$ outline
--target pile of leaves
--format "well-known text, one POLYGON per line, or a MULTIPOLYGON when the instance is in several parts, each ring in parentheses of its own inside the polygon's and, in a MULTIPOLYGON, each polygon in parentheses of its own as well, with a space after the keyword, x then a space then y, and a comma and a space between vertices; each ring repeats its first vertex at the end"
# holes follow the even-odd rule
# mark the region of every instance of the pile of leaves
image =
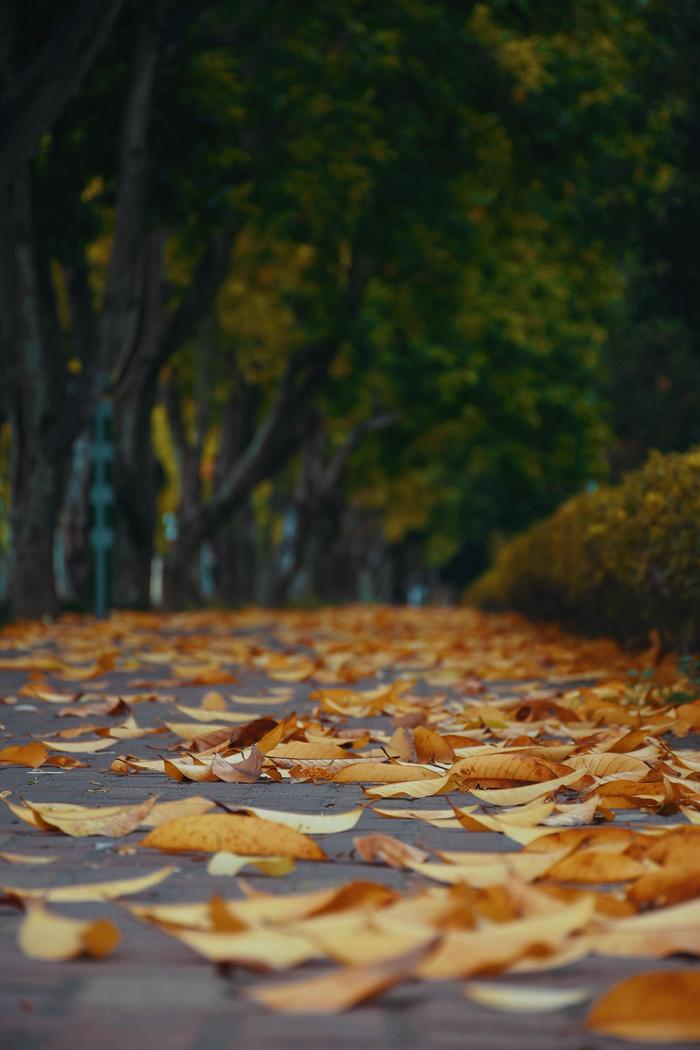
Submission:
MULTIPOLYGON (((120 940, 119 924, 106 917, 81 919, 60 914, 54 904, 118 900, 132 919, 152 925, 213 963, 277 973, 324 960, 334 965, 312 976, 254 983, 244 994, 278 1012, 340 1012, 403 981, 463 980, 467 996, 485 1005, 510 1010, 558 1010, 588 1001, 595 988, 543 984, 541 975, 592 955, 625 958, 686 957, 684 969, 637 974, 612 987, 590 1007, 585 1023, 594 1031, 634 1039, 700 1039, 700 971, 686 961, 700 954, 700 756, 692 738, 700 725, 700 701, 690 680, 654 646, 634 662, 609 641, 581 642, 516 619, 464 610, 392 610, 378 608, 264 614, 118 615, 102 623, 68 618, 52 625, 24 624, 5 629, 0 669, 23 674, 23 684, 1 700, 7 730, 15 710, 36 712, 37 730, 0 749, 0 770, 55 764, 57 778, 79 776, 84 766, 108 780, 126 776, 145 786, 136 804, 90 806, 2 791, 6 814, 31 828, 30 836, 110 836, 124 856, 177 855, 177 865, 141 871, 134 878, 27 887, 2 879, 3 898, 23 910, 18 943, 27 956, 54 961, 111 954, 120 940), (313 885, 313 867, 334 864, 333 835, 351 831, 357 877, 317 888, 269 894, 241 878, 234 893, 166 903, 137 897, 167 879, 176 883, 183 865, 205 865, 212 879, 259 874, 285 879, 297 864, 309 865, 305 886, 313 885), (316 784, 319 807, 309 814, 290 810, 290 783, 316 784), (428 826, 450 833, 450 850, 415 844, 428 826), (361 803, 327 811, 328 790, 356 797, 360 785, 361 803), (256 694, 240 693, 236 678, 244 673, 262 676, 256 694), (245 801, 253 783, 265 793, 265 808, 245 801), (402 874, 400 889, 378 876, 381 867, 402 874), (186 703, 177 692, 200 687, 199 703, 186 703), (519 975, 518 983, 482 979, 499 974, 519 975), (194 793, 191 783, 206 784, 212 797, 194 793)), ((0 853, 9 865, 51 864, 50 854, 0 853)))

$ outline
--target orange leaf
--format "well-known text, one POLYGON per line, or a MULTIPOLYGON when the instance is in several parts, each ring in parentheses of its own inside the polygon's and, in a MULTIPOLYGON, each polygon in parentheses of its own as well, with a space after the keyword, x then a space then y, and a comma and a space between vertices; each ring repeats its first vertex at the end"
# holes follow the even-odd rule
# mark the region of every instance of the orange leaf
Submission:
POLYGON ((586 1019, 586 1027, 598 1033, 635 1041, 667 1042, 700 1040, 700 970, 682 970, 651 972, 635 975, 616 984, 594 1004, 586 1019))

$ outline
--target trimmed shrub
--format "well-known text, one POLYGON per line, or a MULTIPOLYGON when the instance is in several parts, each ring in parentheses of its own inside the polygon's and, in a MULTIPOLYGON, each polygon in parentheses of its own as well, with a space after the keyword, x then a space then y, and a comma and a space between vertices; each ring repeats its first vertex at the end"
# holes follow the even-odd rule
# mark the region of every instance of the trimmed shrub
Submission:
POLYGON ((549 517, 504 544, 495 557, 492 567, 468 589, 465 599, 484 608, 517 610, 535 619, 549 619, 586 634, 608 634, 629 645, 645 645, 652 629, 658 630, 664 645, 684 652, 700 649, 700 448, 685 454, 653 454, 642 468, 626 476, 620 484, 575 496, 549 517))

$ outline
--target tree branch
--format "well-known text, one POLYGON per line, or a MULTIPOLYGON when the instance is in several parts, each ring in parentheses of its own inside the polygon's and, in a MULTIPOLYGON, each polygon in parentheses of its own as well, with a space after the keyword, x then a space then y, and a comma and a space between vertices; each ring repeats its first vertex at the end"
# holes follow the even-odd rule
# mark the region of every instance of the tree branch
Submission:
POLYGON ((136 264, 142 232, 148 169, 148 135, 150 123, 152 98, 167 0, 157 0, 156 5, 147 7, 139 39, 130 88, 126 103, 120 156, 115 228, 99 324, 99 365, 96 378, 98 384, 105 382, 107 372, 123 373, 132 351, 139 309, 135 277, 136 264))
POLYGON ((369 416, 362 420, 353 428, 344 441, 331 458, 323 472, 318 494, 321 500, 326 499, 338 486, 346 466, 351 456, 369 435, 389 426, 395 421, 395 413, 387 411, 369 416))
MULTIPOLYGON (((68 11, 53 29, 49 40, 21 75, 15 72, 0 111, 0 186, 5 185, 18 173, 37 147, 42 136, 49 128, 79 86, 108 34, 123 4, 123 0, 74 0, 68 11)), ((3 48, 3 65, 7 73, 12 56, 3 48)), ((9 9, 4 18, 9 20, 13 12, 9 9)))

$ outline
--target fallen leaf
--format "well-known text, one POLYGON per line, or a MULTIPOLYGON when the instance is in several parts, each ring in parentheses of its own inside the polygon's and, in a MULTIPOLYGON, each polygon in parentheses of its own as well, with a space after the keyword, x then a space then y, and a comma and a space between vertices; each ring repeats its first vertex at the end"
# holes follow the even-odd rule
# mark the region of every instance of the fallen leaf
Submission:
POLYGON ((87 921, 70 918, 50 912, 38 903, 33 903, 29 908, 20 925, 18 936, 19 947, 27 957, 48 961, 58 961, 76 958, 83 955, 95 958, 101 958, 111 953, 121 940, 119 930, 110 920, 100 919, 87 921))
POLYGON ((575 770, 570 773, 557 778, 516 787, 479 790, 475 787, 470 787, 469 792, 482 801, 494 805, 516 806, 530 802, 546 794, 551 794, 562 788, 581 780, 582 775, 580 771, 575 770))
POLYGON ((273 856, 289 856, 297 859, 320 860, 325 858, 325 854, 318 845, 306 836, 292 828, 254 816, 246 816, 235 814, 206 814, 188 816, 166 822, 151 831, 142 841, 141 845, 169 852, 197 850, 208 852, 229 852, 241 854, 273 856))
POLYGON ((551 880, 570 882, 614 883, 638 878, 646 872, 645 866, 639 861, 629 856, 593 849, 580 850, 558 861, 546 871, 546 877, 551 880))
POLYGON ((0 763, 38 768, 46 762, 48 755, 47 747, 38 742, 31 742, 23 745, 10 745, 0 751, 0 763))
POLYGON ((252 931, 235 932, 190 930, 163 926, 164 931, 176 938, 202 956, 215 963, 233 963, 255 969, 284 970, 319 957, 319 951, 309 942, 300 937, 275 929, 256 929, 252 931))
MULTIPOLYGON (((148 816, 157 800, 157 796, 153 796, 136 805, 126 805, 106 807, 91 807, 62 803, 36 803, 24 799, 24 806, 37 816, 42 823, 53 829, 57 829, 70 836, 76 837, 95 836, 122 837, 137 828, 148 816)), ((13 806, 13 812, 17 813, 17 809, 13 806)))
POLYGON ((373 834, 362 836, 356 836, 353 840, 354 847, 360 857, 366 861, 371 862, 378 859, 390 866, 396 868, 403 868, 420 863, 426 860, 428 856, 426 852, 402 841, 392 836, 380 834, 373 834))
POLYGON ((272 857, 239 855, 229 852, 222 851, 214 854, 207 865, 207 873, 212 876, 236 876, 246 865, 252 865, 263 874, 273 876, 282 876, 293 870, 295 866, 292 858, 288 856, 272 857))
POLYGON ((8 852, 0 852, 0 859, 10 863, 25 865, 37 865, 41 866, 53 863, 59 858, 51 855, 28 854, 8 852))
POLYGON ((40 739, 39 743, 49 750, 53 750, 70 753, 97 753, 115 745, 112 737, 103 737, 95 740, 77 741, 68 742, 64 741, 57 742, 45 739, 40 739))
POLYGON ((255 783, 259 778, 263 767, 264 755, 254 744, 247 754, 235 760, 227 759, 219 755, 214 755, 211 765, 211 773, 216 779, 229 783, 255 783))
POLYGON ((479 982, 470 982, 465 989, 465 994, 473 1001, 485 1006, 506 1011, 529 1013, 546 1013, 561 1010, 576 1005, 591 998, 592 993, 588 988, 566 987, 551 987, 529 984, 503 984, 479 982))
POLYGON ((199 796, 193 796, 180 800, 156 804, 141 821, 141 827, 156 827, 167 821, 194 814, 202 814, 214 808, 215 804, 212 800, 199 796))
POLYGON ((700 1041, 700 1012, 697 1007, 700 996, 700 970, 682 970, 650 972, 634 975, 616 984, 593 1005, 585 1020, 586 1028, 601 1034, 629 1040, 648 1042, 700 1041))
POLYGON ((309 1014, 336 1014, 376 996, 387 989, 413 975, 416 965, 425 953, 425 948, 402 957, 373 966, 340 969, 317 977, 269 986, 259 985, 247 991, 247 997, 277 1012, 309 1014))
POLYGON ((407 764, 392 764, 388 763, 357 761, 338 771, 332 778, 334 782, 347 783, 368 783, 391 784, 441 779, 440 774, 423 766, 407 764))
POLYGON ((41 900, 49 902, 59 902, 68 903, 90 901, 110 900, 134 893, 145 891, 160 883, 178 869, 171 867, 165 867, 150 872, 143 876, 85 884, 69 884, 61 886, 38 888, 18 887, 5 884, 0 885, 0 892, 7 897, 22 901, 41 900))
POLYGON ((301 832, 315 834, 331 834, 350 830, 355 827, 364 811, 362 807, 357 807, 351 810, 337 813, 296 813, 247 806, 242 808, 247 813, 293 828, 301 832))

